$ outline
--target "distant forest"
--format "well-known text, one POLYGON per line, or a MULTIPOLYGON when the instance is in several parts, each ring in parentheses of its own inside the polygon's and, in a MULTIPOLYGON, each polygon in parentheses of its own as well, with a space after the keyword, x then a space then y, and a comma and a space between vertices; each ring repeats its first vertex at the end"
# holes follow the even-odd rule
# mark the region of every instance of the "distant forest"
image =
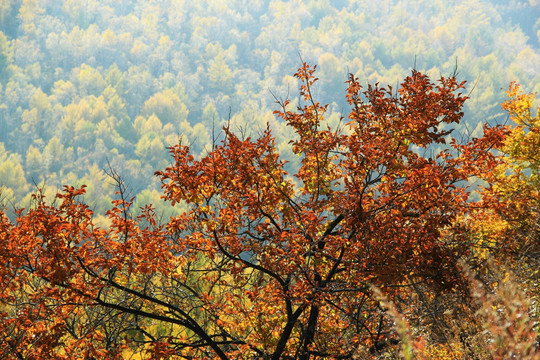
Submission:
MULTIPOLYGON (((481 122, 502 123, 507 120, 500 107, 510 82, 515 80, 528 92, 540 92, 540 5, 539 1, 429 0, 312 0, 306 1, 228 0, 189 1, 181 0, 2 0, 0 4, 0 203, 9 207, 28 206, 31 192, 42 186, 52 195, 64 184, 87 184, 86 198, 98 215, 104 213, 114 197, 115 188, 106 178, 111 169, 121 175, 137 205, 160 202, 159 181, 153 174, 167 166, 170 158, 166 148, 180 142, 190 145, 193 152, 202 157, 222 135, 221 127, 227 122, 234 131, 247 136, 257 134, 269 124, 278 141, 277 147, 291 161, 298 161, 286 146, 292 136, 272 112, 277 109, 276 100, 297 97, 299 82, 292 76, 303 60, 317 65, 316 99, 329 105, 330 121, 338 121, 348 110, 344 95, 348 73, 354 74, 363 83, 397 84, 415 68, 437 78, 457 73, 459 79, 468 81, 465 119, 458 130, 471 137, 481 134, 481 122)), ((158 209, 165 217, 180 210, 158 205, 158 209)))

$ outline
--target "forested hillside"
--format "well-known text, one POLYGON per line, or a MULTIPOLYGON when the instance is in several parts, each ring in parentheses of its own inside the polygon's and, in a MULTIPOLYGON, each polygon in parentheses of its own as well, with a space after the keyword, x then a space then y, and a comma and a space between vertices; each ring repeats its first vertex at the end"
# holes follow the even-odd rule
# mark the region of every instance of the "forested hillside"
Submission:
POLYGON ((299 84, 291 75, 303 59, 318 65, 319 86, 315 89, 319 101, 330 104, 330 117, 336 120, 349 109, 343 95, 348 72, 358 76, 361 83, 397 84, 414 67, 436 77, 457 72, 460 79, 469 81, 470 98, 465 109, 464 131, 477 136, 484 120, 505 121, 499 106, 510 81, 517 81, 528 91, 540 91, 540 56, 538 46, 538 3, 522 1, 352 1, 186 1, 4 0, 0 6, 0 173, 3 203, 28 206, 28 193, 45 184, 55 192, 63 184, 88 184, 88 197, 97 213, 103 213, 113 197, 114 187, 108 186, 104 172, 110 166, 124 178, 139 205, 159 200, 158 185, 152 174, 169 163, 166 147, 177 143, 180 138, 197 154, 205 154, 226 121, 234 128, 254 134, 271 122, 280 148, 284 149, 290 135, 271 113, 276 109, 275 99, 286 98, 299 84))
POLYGON ((540 1, 437 0, 199 1, 169 0, 0 0, 0 358, 8 360, 91 360, 100 359, 221 360, 540 359, 540 116, 536 92, 540 90, 540 1))

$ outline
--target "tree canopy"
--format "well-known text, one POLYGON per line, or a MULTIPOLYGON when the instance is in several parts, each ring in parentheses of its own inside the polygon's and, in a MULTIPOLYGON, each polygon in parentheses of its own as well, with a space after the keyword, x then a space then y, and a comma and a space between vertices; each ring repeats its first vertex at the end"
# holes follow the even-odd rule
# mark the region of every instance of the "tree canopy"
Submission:
MULTIPOLYGON (((317 98, 322 103, 328 103, 328 118, 339 118, 348 107, 345 97, 339 96, 345 91, 348 72, 354 73, 363 85, 376 82, 396 86, 413 67, 435 79, 458 68, 460 78, 472 81, 470 98, 463 107, 464 115, 459 127, 480 136, 484 120, 501 118, 500 104, 504 99, 503 91, 511 81, 517 81, 526 92, 540 91, 540 67, 538 1, 469 0, 465 1, 401 0, 313 0, 293 1, 271 0, 246 1, 123 0, 81 1, 67 0, 4 0, 0 5, 0 138, 8 154, 17 156, 18 164, 12 163, 10 170, 24 174, 24 191, 13 192, 13 201, 17 207, 29 207, 32 184, 42 184, 57 190, 75 175, 79 181, 90 175, 88 170, 95 166, 106 170, 108 161, 127 179, 134 196, 159 190, 159 182, 152 180, 153 171, 165 167, 166 147, 174 145, 180 135, 198 157, 212 147, 212 128, 218 130, 229 121, 232 128, 264 129, 274 109, 272 93, 282 97, 297 86, 290 75, 298 66, 298 54, 311 63, 319 63, 317 98), (49 167, 46 147, 56 136, 67 156, 53 156, 49 167), (162 130, 149 134, 142 131, 142 117, 147 122, 154 115, 162 123, 162 130), (36 171, 36 149, 43 155, 43 171, 36 171)), ((273 127, 277 146, 285 150, 289 139, 283 125, 273 127)), ((86 197, 91 208, 108 199, 86 197)), ((290 162, 298 161, 290 152, 281 154, 290 162)))
MULTIPOLYGON (((489 197, 493 192, 504 202, 507 193, 498 191, 504 167, 513 164, 515 181, 536 181, 534 154, 536 118, 529 117, 530 104, 514 84, 510 89, 512 100, 504 105, 519 125, 511 132, 507 126, 484 126, 483 136, 467 139, 450 129, 461 121, 466 97, 463 83, 452 76, 433 81, 415 69, 397 88, 371 85, 364 89, 353 74, 347 82, 346 99, 350 107, 347 117, 330 125, 327 107, 314 98, 315 68, 304 62, 295 75, 300 84, 300 102, 295 106, 289 99, 278 100, 275 114, 285 121, 291 134, 290 148, 300 161, 291 165, 280 156, 270 124, 253 138, 224 127, 222 141, 215 140, 206 155, 193 154, 189 146, 181 143, 169 148, 173 163, 156 173, 162 184, 163 200, 184 206, 180 214, 160 222, 152 205, 144 206, 136 216, 124 182, 114 170, 109 171, 119 190, 107 213, 108 226, 97 226, 92 210, 80 198, 86 187, 65 186, 51 205, 40 192, 34 195, 32 208, 18 210, 14 222, 3 213, 0 219, 0 333, 2 358, 13 359, 121 358, 130 357, 168 359, 353 359, 369 348, 374 353, 393 344, 404 344, 400 353, 408 359, 414 352, 394 325, 398 306, 406 316, 419 299, 427 307, 442 299, 453 299, 452 312, 465 312, 473 318, 477 308, 466 305, 471 293, 463 259, 477 259, 472 221, 497 209, 489 197), (474 177, 487 179, 484 197, 474 200, 469 180, 474 177), (521 175, 522 166, 532 166, 532 174, 521 175), (519 152, 513 145, 520 136, 531 140, 520 140, 519 152), (496 154, 493 149, 503 149, 505 154, 496 154)), ((520 340, 530 345, 535 331, 526 326, 520 340)), ((441 322, 449 313, 430 313, 429 317, 441 322)), ((534 357, 534 347, 528 345, 522 353, 534 357)), ((485 339, 486 348, 505 346, 485 339)), ((469 349, 457 340, 464 357, 469 349)), ((538 196, 537 187, 526 196, 538 196)))

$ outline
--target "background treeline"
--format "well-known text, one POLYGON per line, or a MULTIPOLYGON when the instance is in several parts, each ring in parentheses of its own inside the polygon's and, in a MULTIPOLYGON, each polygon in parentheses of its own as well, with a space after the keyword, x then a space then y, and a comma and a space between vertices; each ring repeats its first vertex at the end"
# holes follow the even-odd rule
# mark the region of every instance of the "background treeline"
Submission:
POLYGON ((461 130, 471 136, 481 133, 481 120, 505 121, 499 106, 510 81, 518 81, 526 91, 540 91, 539 1, 426 0, 274 1, 217 0, 199 1, 171 0, 148 1, 136 0, 2 0, 0 6, 0 202, 25 207, 31 191, 43 184, 53 192, 63 184, 87 184, 87 199, 97 213, 102 213, 109 207, 115 188, 108 185, 106 172, 109 165, 124 178, 138 205, 159 202, 159 183, 152 173, 167 166, 169 156, 165 148, 180 141, 190 144, 196 154, 206 154, 225 120, 241 133, 255 134, 270 122, 278 142, 278 149, 284 150, 291 136, 271 112, 276 109, 275 100, 296 92, 298 84, 292 75, 302 59, 319 65, 317 99, 330 105, 330 117, 336 120, 347 111, 344 95, 346 74, 353 73, 365 83, 397 84, 414 66, 436 78, 458 71, 460 79, 468 80, 471 99, 467 102, 465 122, 461 130))

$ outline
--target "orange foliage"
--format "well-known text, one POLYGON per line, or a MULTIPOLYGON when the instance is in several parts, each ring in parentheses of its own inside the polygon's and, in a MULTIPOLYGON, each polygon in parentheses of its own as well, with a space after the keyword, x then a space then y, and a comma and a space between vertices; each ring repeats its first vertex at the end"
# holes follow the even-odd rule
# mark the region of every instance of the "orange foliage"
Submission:
POLYGON ((457 261, 467 250, 461 227, 454 222, 471 207, 467 178, 491 172, 499 161, 489 150, 502 144, 504 128, 485 128, 485 136, 462 145, 446 130, 461 120, 464 84, 451 77, 434 83, 416 70, 396 90, 375 85, 363 90, 356 78, 350 76, 346 96, 351 108, 344 128, 330 128, 325 122, 326 108, 313 98, 314 68, 304 63, 295 75, 301 82, 301 105, 293 112, 289 100, 279 103, 281 110, 275 112, 293 131, 292 151, 301 158, 301 166, 291 173, 278 153, 269 127, 255 139, 240 137, 225 128, 225 140, 200 159, 196 159, 185 144, 172 147, 173 165, 156 173, 160 177, 166 201, 188 204, 190 210, 160 226, 151 207, 146 207, 139 218, 132 218, 123 187, 108 216, 112 225, 106 230, 93 225, 91 210, 76 199, 85 190, 66 187, 58 197, 59 204, 49 205, 38 194, 34 208, 20 212, 13 223, 2 213, 0 228, 1 317, 2 358, 120 358, 126 350, 159 358, 280 359, 351 358, 360 344, 376 348, 393 337, 383 309, 369 286, 378 285, 389 297, 405 297, 408 285, 420 282, 439 291, 461 290, 462 277, 457 261))

